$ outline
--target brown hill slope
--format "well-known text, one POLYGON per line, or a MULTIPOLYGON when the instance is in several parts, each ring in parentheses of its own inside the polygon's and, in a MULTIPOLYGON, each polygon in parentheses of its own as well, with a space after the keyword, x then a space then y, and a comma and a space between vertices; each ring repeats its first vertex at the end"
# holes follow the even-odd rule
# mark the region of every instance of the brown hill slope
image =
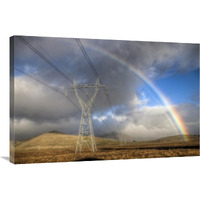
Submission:
MULTIPOLYGON (((70 135, 59 133, 54 133, 50 132, 52 133, 45 133, 41 135, 24 142, 17 145, 16 146, 16 151, 32 151, 36 150, 55 149, 61 149, 66 148, 70 149, 75 148, 78 135, 70 135)), ((99 146, 105 145, 103 146, 110 145, 118 145, 119 143, 117 140, 107 139, 95 137, 96 144, 97 146, 101 145, 99 146)))

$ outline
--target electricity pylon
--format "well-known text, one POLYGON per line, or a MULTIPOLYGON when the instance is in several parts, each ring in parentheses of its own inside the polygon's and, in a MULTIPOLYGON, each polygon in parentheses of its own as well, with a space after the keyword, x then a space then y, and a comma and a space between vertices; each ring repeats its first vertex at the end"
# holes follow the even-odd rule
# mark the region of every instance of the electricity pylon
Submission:
MULTIPOLYGON (((91 113, 91 109, 94 104, 94 101, 97 95, 98 91, 100 87, 103 87, 107 89, 106 86, 99 83, 99 78, 97 79, 96 84, 77 84, 77 83, 74 77, 73 86, 66 88, 69 89, 74 89, 76 96, 82 109, 81 119, 79 128, 79 132, 77 141, 76 146, 75 153, 82 152, 84 148, 88 148, 93 152, 97 151, 96 142, 95 143, 94 132, 92 122, 91 113), (82 100, 78 93, 78 89, 92 89, 90 88, 95 88, 95 92, 94 93, 90 99, 88 98, 86 103, 84 100, 82 100)), ((88 97, 88 93, 86 91, 86 96, 88 97)), ((67 94, 67 89, 66 91, 66 96, 67 94)))
POLYGON ((125 136, 121 134, 118 134, 118 138, 120 141, 120 146, 122 146, 126 145, 126 143, 125 136))

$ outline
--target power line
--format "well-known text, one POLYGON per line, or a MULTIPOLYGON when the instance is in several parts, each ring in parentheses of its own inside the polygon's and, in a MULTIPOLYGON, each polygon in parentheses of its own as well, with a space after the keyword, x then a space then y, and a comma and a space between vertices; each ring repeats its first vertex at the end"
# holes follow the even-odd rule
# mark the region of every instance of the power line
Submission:
POLYGON ((79 107, 75 104, 73 102, 68 96, 65 96, 65 94, 51 86, 50 86, 44 82, 34 77, 27 73, 16 67, 15 68, 15 69, 24 74, 35 81, 38 82, 43 85, 51 89, 67 98, 79 111, 81 111, 79 107))
MULTIPOLYGON (((42 59, 48 64, 61 74, 63 76, 71 83, 73 83, 72 79, 64 73, 57 67, 46 57, 34 47, 25 39, 21 36, 18 36, 19 39, 33 51, 42 59)), ((49 56, 49 54, 41 47, 36 43, 37 46, 41 49, 55 62, 51 56, 49 56)), ((73 103, 68 97, 66 97, 70 100, 69 101, 73 103)), ((94 105, 94 109, 96 109, 94 104, 93 107, 94 105)), ((40 81, 38 80, 38 82, 42 82, 40 81)), ((54 90, 56 89, 52 88, 50 89, 54 89, 54 90)), ((80 92, 83 93, 83 91, 80 92)), ((79 110, 81 111, 80 108, 79 110)))
MULTIPOLYGON (((73 83, 72 79, 64 73, 54 64, 45 56, 38 50, 29 43, 25 38, 21 36, 17 36, 19 39, 33 51, 43 60, 58 72, 63 76, 71 83, 73 83)), ((85 56, 86 56, 88 61, 90 64, 90 65, 97 77, 99 77, 98 74, 86 52, 83 46, 80 41, 80 49, 82 46, 82 51, 83 51, 85 56)), ((28 74, 25 73, 20 70, 23 74, 24 73, 31 78, 34 79, 44 85, 56 91, 65 96, 62 92, 55 90, 56 89, 52 87, 37 79, 36 79, 28 74)), ((37 44, 36 45, 41 49, 55 62, 51 56, 42 48, 37 44)), ((72 100, 67 97, 68 100, 77 108, 81 111, 72 101, 72 100)), ((96 107, 94 103, 93 105, 95 113, 96 111, 96 107)), ((103 82, 100 77, 100 80, 103 84, 103 82)), ((103 123, 105 127, 105 123, 103 121, 103 123)), ((86 95, 87 99, 89 98, 86 95)), ((106 91, 105 89, 104 87, 104 91, 106 91)), ((83 91, 80 92, 83 93, 83 91)), ((107 92, 106 93, 107 95, 107 92)))
MULTIPOLYGON (((96 76, 99 77, 101 83, 104 85, 104 83, 97 71, 94 66, 87 53, 83 45, 80 40, 80 39, 77 38, 75 39, 81 50, 85 57, 88 62, 89 65, 96 76)), ((105 89, 104 87, 104 91, 106 95, 110 108, 111 106, 112 112, 113 110, 113 109, 110 97, 108 93, 105 89)), ((115 122, 118 130, 119 130, 119 125, 116 119, 114 119, 115 122)))
POLYGON ((57 67, 47 58, 42 54, 34 47, 26 40, 21 36, 17 36, 21 41, 31 49, 43 60, 58 72, 63 76, 71 83, 73 83, 73 80, 68 76, 64 73, 57 67))
MULTIPOLYGON (((20 69, 16 67, 15 66, 15 70, 19 71, 19 72, 24 74, 31 79, 37 82, 38 82, 48 88, 60 94, 61 95, 62 95, 70 101, 81 113, 81 109, 75 104, 73 102, 70 98, 60 91, 49 85, 42 81, 41 81, 38 79, 25 72, 20 69)), ((75 131, 74 129, 74 132, 77 132, 77 130, 75 131)))
MULTIPOLYGON (((69 82, 73 84, 73 82, 71 78, 64 73, 57 67, 48 59, 40 52, 34 47, 26 40, 21 36, 18 36, 19 39, 31 49, 41 58, 46 62, 52 67, 66 78, 69 82)), ((36 45, 44 51, 51 59, 55 62, 51 56, 41 47, 36 43, 36 45)), ((83 93, 82 90, 81 93, 83 93)), ((95 104, 94 107, 95 109, 95 104)))
MULTIPOLYGON (((58 67, 58 63, 56 63, 55 59, 42 47, 40 46, 42 45, 40 45, 31 37, 28 38, 31 39, 34 44, 35 42, 35 45, 39 47, 52 61, 56 64, 55 67, 58 68, 57 65, 58 67)), ((72 80, 68 75, 68 77, 70 80, 71 83, 72 81, 72 80)), ((45 54, 40 53, 43 55, 45 54)), ((62 73, 64 73, 66 75, 63 71, 62 73)))
POLYGON ((95 68, 90 59, 87 53, 80 40, 81 39, 76 39, 78 38, 75 39, 81 50, 89 64, 94 73, 97 77, 99 77, 101 83, 102 81, 99 75, 98 74, 98 73, 95 68))

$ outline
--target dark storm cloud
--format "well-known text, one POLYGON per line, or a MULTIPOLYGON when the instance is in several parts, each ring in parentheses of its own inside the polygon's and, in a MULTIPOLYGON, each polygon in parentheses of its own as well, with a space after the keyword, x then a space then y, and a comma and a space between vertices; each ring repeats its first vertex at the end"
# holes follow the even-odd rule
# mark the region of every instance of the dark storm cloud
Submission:
MULTIPOLYGON (((94 74, 87 62, 83 54, 74 39, 65 39, 43 38, 24 38, 32 45, 39 50, 53 63, 63 72, 73 80, 73 78, 76 78, 78 83, 92 83, 96 82, 97 78, 94 74), (48 54, 46 53, 48 50, 48 54)), ((123 68, 120 64, 114 61, 109 58, 105 58, 96 54, 91 55, 91 59, 95 66, 100 76, 103 77, 104 82, 108 88, 112 100, 114 105, 117 105, 127 101, 127 98, 129 98, 135 89, 137 84, 137 79, 127 68, 123 68), (119 90, 122 88, 123 86, 123 90, 119 90)), ((30 71, 31 74, 49 84, 55 86, 64 90, 65 87, 72 85, 61 73, 57 72, 44 61, 29 48, 23 43, 24 47, 20 50, 20 54, 15 56, 24 58, 21 62, 17 62, 17 66, 19 66, 28 73, 30 71), (31 55, 31 50, 32 52, 32 58, 31 55)), ((101 106, 106 104, 100 103, 106 101, 105 96, 102 100, 97 99, 97 104, 101 106)), ((21 42, 18 38, 16 44, 20 43, 20 49, 21 47, 21 42)), ((100 94, 102 96, 106 94, 100 94)))
MULTIPOLYGON (((198 45, 191 44, 160 43, 99 40, 81 40, 96 70, 107 87, 113 107, 111 108, 103 90, 101 88, 95 101, 95 107, 92 112, 97 117, 94 121, 97 132, 101 133, 102 123, 106 123, 109 128, 104 128, 104 132, 111 132, 116 130, 116 119, 126 133, 130 131, 132 126, 144 133, 140 138, 145 137, 146 130, 154 128, 158 133, 160 126, 169 128, 161 117, 164 112, 163 108, 151 110, 147 108, 143 112, 139 113, 136 102, 134 113, 128 115, 127 113, 132 105, 133 101, 136 97, 135 93, 141 82, 135 74, 115 60, 93 49, 92 46, 99 47, 114 54, 141 71, 151 79, 157 78, 175 73, 181 73, 198 67, 198 45), (99 121, 101 117, 110 112, 106 119, 99 121), (129 118, 126 123, 124 122, 126 113, 129 118)), ((66 87, 72 86, 72 82, 66 79, 66 76, 72 80, 76 77, 77 83, 95 83, 97 78, 74 39, 54 38, 28 37, 23 37, 27 41, 49 61, 51 65, 39 56, 31 49, 16 37, 15 40, 15 66, 34 77, 64 93, 66 87), (56 66, 61 72, 56 70, 50 65, 56 66)), ((15 104, 16 134, 21 135, 26 135, 29 131, 32 136, 36 133, 41 133, 53 129, 58 129, 67 132, 67 129, 74 129, 78 130, 81 112, 76 108, 63 96, 47 88, 42 84, 35 82, 16 70, 15 85, 15 104)), ((68 94, 74 103, 80 107, 74 92, 69 90, 68 94)), ((187 109, 185 115, 189 113, 187 109)))
POLYGON ((158 42, 149 42, 127 41, 103 40, 98 40, 94 41, 90 40, 83 41, 87 44, 93 44, 101 47, 106 50, 111 52, 118 56, 124 60, 128 63, 132 64, 135 68, 139 69, 150 78, 154 78, 158 76, 162 75, 166 72, 172 73, 183 72, 196 68, 198 68, 199 64, 199 44, 168 43, 158 42))
MULTIPOLYGON (((94 51, 89 47, 93 45, 94 46, 100 47, 116 55, 140 70, 150 78, 156 78, 161 76, 193 69, 198 67, 198 45, 191 44, 161 43, 129 41, 99 40, 81 40, 86 49, 91 60, 94 65, 96 70, 108 88, 114 105, 118 105, 124 102, 127 103, 132 97, 133 93, 138 86, 138 79, 129 69, 124 67, 119 63, 106 56, 94 51)), ((28 42, 41 52, 54 64, 72 80, 76 78, 78 83, 94 83, 97 78, 90 67, 85 58, 78 45, 74 39, 53 38, 25 37, 28 42)), ((16 57, 24 58, 21 62, 17 62, 18 65, 26 69, 30 68, 31 73, 46 82, 62 89, 72 84, 60 73, 56 71, 24 44, 22 49, 22 42, 17 39, 21 49, 16 57)))

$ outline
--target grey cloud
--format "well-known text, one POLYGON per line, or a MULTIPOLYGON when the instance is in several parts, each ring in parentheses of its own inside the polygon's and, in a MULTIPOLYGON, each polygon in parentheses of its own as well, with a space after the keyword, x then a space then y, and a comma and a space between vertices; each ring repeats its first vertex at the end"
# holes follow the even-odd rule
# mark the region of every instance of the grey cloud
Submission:
POLYGON ((71 117, 70 119, 61 119, 53 121, 44 121, 39 123, 35 121, 30 120, 26 118, 20 119, 15 119, 14 123, 14 128, 15 136, 16 140, 24 140, 29 139, 32 137, 34 137, 43 133, 54 130, 69 134, 76 134, 77 136, 78 130, 78 122, 75 118, 71 117))
MULTIPOLYGON (((113 111, 117 115, 127 115, 130 119, 125 123, 120 122, 120 127, 127 133, 131 131, 131 127, 141 132, 139 138, 145 137, 144 133, 150 133, 149 137, 157 131, 157 136, 161 134, 159 131, 170 135, 174 130, 169 129, 169 123, 166 117, 166 111, 161 109, 156 108, 151 110, 146 108, 142 112, 135 104, 134 111, 127 114, 130 109, 130 102, 134 99, 136 91, 141 84, 141 80, 130 70, 108 56, 103 55, 98 52, 93 50, 90 46, 98 46, 116 55, 140 70, 146 75, 151 78, 157 78, 175 73, 180 73, 198 67, 198 45, 192 44, 159 43, 130 41, 88 40, 81 40, 95 68, 103 80, 108 89, 113 108, 111 109, 103 89, 100 89, 97 97, 95 101, 95 108, 92 113, 98 116, 103 115, 109 111, 113 111)), ((39 83, 30 80, 22 74, 20 73, 15 78, 15 104, 16 132, 20 134, 28 132, 33 135, 38 131, 41 132, 51 128, 64 130, 73 128, 74 126, 78 128, 78 123, 80 120, 80 113, 64 96, 57 94, 39 83), (39 128, 37 130, 33 127, 39 128)), ((78 83, 94 83, 97 79, 76 42, 74 39, 53 38, 25 37, 26 40, 43 54, 65 74, 72 79, 75 77, 78 83)), ((28 73, 49 85, 58 89, 59 91, 64 92, 65 88, 72 85, 66 78, 50 66, 29 48, 18 39, 16 37, 15 42, 15 66, 28 73)), ((109 132, 116 131, 116 124, 110 115, 105 122, 110 127, 104 129, 104 132, 109 132)), ((191 124, 193 120, 189 121, 190 116, 188 113, 194 108, 186 109, 184 112, 180 110, 181 115, 191 124)), ((73 91, 69 91, 69 95, 75 104, 80 106, 73 91)), ((94 120, 96 130, 100 135, 102 123, 94 120)), ((198 115, 195 114, 194 121, 198 115)))
POLYGON ((122 58, 135 67, 139 69, 150 78, 154 78, 159 77, 166 72, 170 71, 170 73, 184 72, 191 69, 198 68, 199 64, 199 44, 168 43, 158 42, 150 42, 128 41, 100 40, 92 41, 88 40, 84 43, 95 43, 98 47, 98 45, 107 50, 122 58))
MULTIPOLYGON (((62 95, 44 86, 43 85, 23 76, 22 77, 21 76, 15 78, 15 82, 14 109, 15 117, 18 118, 26 118, 30 119, 34 121, 38 121, 42 122, 44 120, 52 120, 50 121, 56 120, 60 118, 65 118, 68 116, 76 116, 80 111, 69 102, 64 95, 62 95)), ((77 106, 78 102, 73 101, 77 106)), ((73 97, 72 100, 74 100, 73 97)))
MULTIPOLYGON (((123 115, 126 116, 126 117, 122 123, 121 130, 122 133, 131 137, 131 138, 135 140, 156 139, 163 137, 180 134, 176 128, 175 124, 172 123, 174 123, 168 114, 167 109, 163 106, 158 106, 150 107, 146 106, 140 109, 135 109, 130 112, 129 115, 123 115)), ((190 104, 186 104, 182 105, 176 106, 176 109, 182 118, 184 123, 188 130, 189 134, 194 135, 198 135, 199 133, 199 106, 190 104)))
POLYGON ((199 117, 199 105, 193 104, 188 104, 184 103, 186 104, 181 104, 177 106, 178 113, 180 113, 184 120, 184 121, 189 122, 191 122, 198 121, 199 117))
MULTIPOLYGON (((113 104, 116 105, 123 103, 128 103, 133 96, 133 94, 140 84, 136 75, 119 63, 113 60, 108 56, 102 55, 89 47, 91 46, 99 46, 107 51, 109 51, 116 55, 140 70, 149 77, 153 78, 183 70, 198 67, 198 45, 192 44, 160 43, 147 42, 127 41, 103 40, 81 40, 87 51, 89 56, 97 71, 108 87, 113 104)), ((61 71, 62 71, 72 79, 76 78, 78 83, 95 82, 97 78, 90 67, 85 58, 78 45, 74 39, 52 38, 48 38, 32 37, 30 40, 28 36, 26 39, 35 47, 45 54, 53 63, 54 60, 61 71), (43 48, 41 49, 37 46, 35 42, 43 48), (44 53, 48 51, 48 55, 44 53)), ((35 73, 31 72, 37 77, 43 80, 49 84, 53 84, 63 90, 68 86, 72 84, 65 79, 66 78, 53 69, 33 52, 30 54, 32 50, 24 45, 24 49, 20 50, 20 55, 16 55, 16 57, 23 57, 24 61, 18 63, 22 67, 31 63, 31 68, 35 68, 35 73)), ((21 44, 19 40, 20 47, 21 49, 21 44)))

